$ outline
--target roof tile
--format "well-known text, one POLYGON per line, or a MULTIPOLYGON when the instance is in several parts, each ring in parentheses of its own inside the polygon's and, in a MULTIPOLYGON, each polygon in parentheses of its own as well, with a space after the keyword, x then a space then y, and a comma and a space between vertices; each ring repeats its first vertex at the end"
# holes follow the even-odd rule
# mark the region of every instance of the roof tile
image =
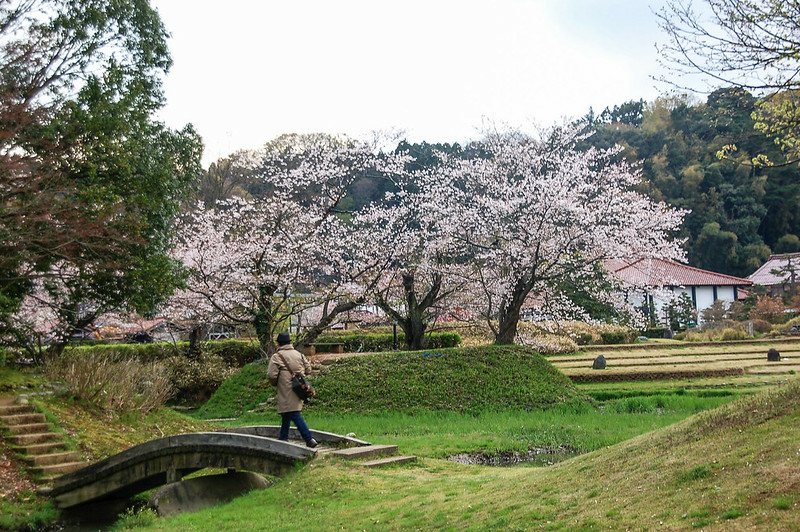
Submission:
POLYGON ((645 258, 631 261, 620 260, 606 261, 606 266, 612 274, 624 281, 641 286, 749 286, 753 284, 750 280, 714 272, 693 267, 669 260, 654 258, 645 258))

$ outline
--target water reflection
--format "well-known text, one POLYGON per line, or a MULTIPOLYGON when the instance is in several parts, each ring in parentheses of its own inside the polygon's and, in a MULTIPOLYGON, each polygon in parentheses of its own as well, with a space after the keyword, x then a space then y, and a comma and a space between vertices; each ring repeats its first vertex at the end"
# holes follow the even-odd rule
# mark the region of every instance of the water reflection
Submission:
POLYGON ((470 453, 462 453, 449 456, 447 459, 461 464, 495 466, 514 466, 521 465, 535 467, 546 467, 575 456, 579 454, 576 450, 569 447, 564 446, 552 448, 544 447, 532 448, 525 452, 518 452, 514 451, 495 453, 480 452, 470 453))

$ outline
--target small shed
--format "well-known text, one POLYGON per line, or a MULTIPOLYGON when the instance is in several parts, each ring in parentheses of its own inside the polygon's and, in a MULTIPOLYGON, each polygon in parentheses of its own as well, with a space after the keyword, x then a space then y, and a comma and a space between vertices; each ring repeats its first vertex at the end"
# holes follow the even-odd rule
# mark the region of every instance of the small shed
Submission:
POLYGON ((785 293, 797 293, 800 282, 800 252, 795 253, 775 254, 770 256, 767 262, 747 278, 754 284, 765 287, 770 295, 775 296, 781 296, 785 293))

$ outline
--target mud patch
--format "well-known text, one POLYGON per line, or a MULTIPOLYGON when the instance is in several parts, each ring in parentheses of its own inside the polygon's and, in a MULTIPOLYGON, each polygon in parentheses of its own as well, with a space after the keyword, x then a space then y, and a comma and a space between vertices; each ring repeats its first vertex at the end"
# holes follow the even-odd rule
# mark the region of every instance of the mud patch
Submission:
POLYGON ((468 465, 479 465, 504 467, 522 465, 537 467, 546 467, 575 456, 579 454, 575 449, 565 446, 553 448, 543 447, 530 449, 526 452, 512 452, 490 453, 483 452, 471 453, 462 453, 449 456, 447 460, 468 465))

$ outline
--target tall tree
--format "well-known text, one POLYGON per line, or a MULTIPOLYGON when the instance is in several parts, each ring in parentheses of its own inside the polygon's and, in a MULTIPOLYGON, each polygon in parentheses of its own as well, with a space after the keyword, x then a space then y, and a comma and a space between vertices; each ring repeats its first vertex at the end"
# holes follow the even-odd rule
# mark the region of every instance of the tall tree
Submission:
POLYGON ((297 342, 302 346, 309 343, 343 314, 364 302, 371 284, 377 282, 378 274, 390 259, 377 251, 368 236, 358 233, 340 207, 350 185, 366 175, 402 172, 405 161, 402 157, 375 153, 373 146, 347 139, 323 135, 283 136, 268 144, 259 165, 262 172, 258 177, 260 194, 250 199, 234 198, 209 209, 200 205, 180 231, 175 256, 183 262, 190 273, 186 288, 174 296, 174 311, 196 320, 223 321, 253 326, 265 354, 273 352, 276 333, 287 327, 291 316, 314 315, 314 322, 297 342))
MULTIPOLYGON (((454 300, 464 291, 468 277, 465 272, 469 265, 463 263, 462 251, 447 230, 450 221, 437 218, 437 213, 428 210, 420 199, 425 193, 407 190, 404 185, 399 192, 388 194, 384 202, 374 204, 356 214, 355 223, 381 256, 388 258, 388 265, 373 287, 372 296, 379 307, 403 329, 406 346, 410 349, 426 348, 426 334, 439 319, 448 317, 455 309, 454 300)), ((413 173, 407 183, 418 183, 417 174, 431 168, 413 173)))
POLYGON ((200 200, 208 207, 214 206, 217 202, 229 199, 235 196, 242 197, 247 197, 251 194, 247 190, 257 170, 258 156, 255 151, 247 150, 240 150, 226 157, 220 159, 210 164, 207 170, 203 172, 195 186, 194 194, 192 195, 193 203, 200 200))
MULTIPOLYGON (((755 113, 757 128, 774 138, 791 161, 800 158, 800 114, 798 110, 800 82, 800 0, 702 0, 696 3, 689 0, 670 0, 658 14, 659 23, 669 39, 661 50, 666 65, 681 76, 697 76, 711 85, 731 85, 766 94, 755 113)), ((770 162, 763 153, 755 162, 770 162)))
POLYGON ((632 191, 641 178, 629 164, 616 161, 620 149, 579 151, 574 148, 580 138, 577 127, 567 126, 541 131, 535 136, 516 130, 490 131, 474 150, 477 156, 469 159, 441 157, 447 162, 420 185, 427 195, 423 207, 448 223, 451 236, 464 248, 476 268, 476 279, 485 299, 484 314, 498 344, 514 343, 523 307, 530 296, 545 301, 553 301, 560 287, 573 278, 592 275, 594 269, 608 259, 646 256, 677 257, 681 255, 679 243, 669 238, 682 222, 683 213, 632 191))
POLYGON ((178 265, 167 256, 170 226, 183 192, 199 170, 200 140, 191 128, 173 132, 151 118, 163 102, 159 78, 170 65, 165 30, 157 14, 145 0, 20 0, 3 2, 0 7, 0 116, 3 129, 0 141, 0 300, 3 333, 14 333, 20 316, 12 317, 23 297, 37 289, 49 292, 51 297, 34 297, 41 304, 50 301, 58 318, 57 337, 62 339, 72 327, 102 310, 127 306, 143 312, 151 309, 172 290, 179 279, 178 265))
POLYGON ((594 122, 598 132, 585 143, 604 149, 619 144, 625 148, 620 156, 630 161, 642 160, 643 182, 636 188, 654 198, 688 210, 680 235, 686 238, 685 248, 691 264, 733 275, 746 276, 759 267, 783 235, 800 233, 800 183, 797 166, 754 166, 749 162, 756 154, 764 153, 773 158, 781 156, 779 150, 770 139, 755 129, 752 116, 757 100, 744 88, 730 87, 713 91, 704 103, 685 98, 661 98, 647 104, 641 126, 624 126, 614 123, 594 122), (736 238, 729 241, 731 249, 722 254, 708 254, 702 247, 710 235, 701 236, 708 224, 717 224, 723 237, 732 232, 736 238), (722 160, 717 157, 719 150, 735 143, 738 150, 722 160))

